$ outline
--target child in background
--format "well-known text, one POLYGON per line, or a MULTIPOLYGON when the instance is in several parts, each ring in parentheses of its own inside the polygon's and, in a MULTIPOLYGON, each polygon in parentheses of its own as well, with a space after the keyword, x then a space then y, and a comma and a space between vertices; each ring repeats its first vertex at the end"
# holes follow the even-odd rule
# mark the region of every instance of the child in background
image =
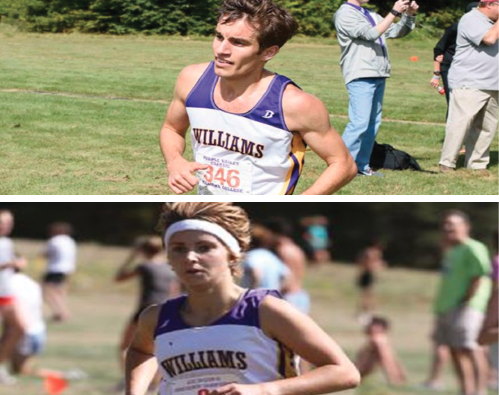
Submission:
POLYGON ((357 356, 355 363, 360 373, 363 378, 369 375, 379 366, 382 370, 387 380, 390 385, 398 385, 405 384, 407 379, 405 370, 398 358, 396 353, 391 344, 388 337, 389 327, 389 323, 385 318, 376 316, 374 316, 364 330, 367 337, 367 343, 362 347, 357 356))

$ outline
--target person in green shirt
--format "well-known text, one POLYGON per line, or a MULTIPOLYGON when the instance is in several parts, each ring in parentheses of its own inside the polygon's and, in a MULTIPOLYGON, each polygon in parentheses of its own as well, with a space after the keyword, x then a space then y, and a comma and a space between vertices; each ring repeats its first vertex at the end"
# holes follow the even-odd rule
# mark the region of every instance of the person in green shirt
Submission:
POLYGON ((477 343, 478 338, 491 292, 491 282, 490 278, 491 268, 489 254, 486 246, 470 237, 470 219, 464 212, 454 210, 446 213, 443 219, 443 231, 444 241, 449 247, 444 257, 442 278, 434 306, 434 311, 437 317, 434 339, 437 346, 446 345, 450 348, 453 361, 461 390, 461 395, 486 395, 487 372, 485 355, 483 350, 477 343))

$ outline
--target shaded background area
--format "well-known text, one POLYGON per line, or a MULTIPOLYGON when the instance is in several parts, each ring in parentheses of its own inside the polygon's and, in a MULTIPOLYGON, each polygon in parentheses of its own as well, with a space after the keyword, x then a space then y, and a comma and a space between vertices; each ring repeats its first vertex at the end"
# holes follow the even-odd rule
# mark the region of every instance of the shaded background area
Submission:
MULTIPOLYGON (((438 269, 440 265, 440 223, 442 212, 451 209, 461 209, 469 214, 473 224, 473 236, 490 245, 493 231, 498 227, 498 203, 237 203, 247 210, 253 220, 260 220, 276 217, 284 217, 295 225, 295 235, 298 239, 302 233, 299 224, 301 219, 307 216, 322 215, 328 218, 332 244, 332 260, 352 261, 360 249, 373 238, 381 240, 386 246, 386 257, 390 265, 424 269, 438 269)), ((111 245, 129 245, 136 236, 154 232, 157 219, 161 209, 161 203, 0 203, 0 209, 5 208, 13 210, 16 216, 16 227, 13 238, 45 239, 48 224, 55 221, 68 221, 74 225, 76 240, 81 241, 88 241, 111 245)))

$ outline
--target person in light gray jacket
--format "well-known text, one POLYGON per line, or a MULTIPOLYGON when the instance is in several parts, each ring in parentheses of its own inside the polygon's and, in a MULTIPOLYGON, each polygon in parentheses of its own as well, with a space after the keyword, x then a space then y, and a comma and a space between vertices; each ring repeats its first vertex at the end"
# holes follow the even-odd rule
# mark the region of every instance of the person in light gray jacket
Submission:
POLYGON ((358 175, 375 176, 383 176, 370 168, 369 161, 378 129, 381 122, 382 104, 385 87, 385 81, 390 75, 390 64, 386 42, 386 38, 402 38, 412 31, 415 26, 415 15, 419 7, 415 1, 399 0, 394 4, 393 9, 384 17, 361 6, 370 0, 349 0, 340 7, 334 16, 334 22, 341 51, 340 63, 344 79, 349 95, 349 122, 343 134, 343 140, 357 164, 358 175), (393 24, 396 17, 401 17, 400 22, 393 24))

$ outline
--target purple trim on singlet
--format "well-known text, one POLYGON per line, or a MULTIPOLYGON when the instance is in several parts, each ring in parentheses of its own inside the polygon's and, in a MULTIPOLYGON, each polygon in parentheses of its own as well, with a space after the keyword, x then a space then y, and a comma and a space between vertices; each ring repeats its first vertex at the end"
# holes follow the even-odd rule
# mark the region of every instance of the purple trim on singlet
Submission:
POLYGON ((298 87, 295 83, 288 78, 279 74, 275 74, 272 81, 264 94, 255 106, 247 112, 242 114, 228 112, 218 107, 214 101, 214 91, 219 78, 215 72, 214 62, 211 62, 187 97, 186 102, 186 107, 212 109, 226 113, 242 117, 288 131, 284 118, 282 107, 282 98, 284 91, 288 84, 291 84, 298 87))
MULTIPOLYGON (((364 8, 360 6, 355 5, 347 2, 343 4, 345 4, 350 6, 354 8, 363 13, 363 14, 373 27, 375 27, 376 23, 374 19, 367 9, 364 8)), ((378 40, 380 44, 384 55, 386 56, 386 52, 385 45, 382 40, 381 35, 378 40)))
MULTIPOLYGON (((282 298, 278 291, 265 289, 260 289, 256 290, 247 290, 244 294, 239 302, 227 313, 207 326, 230 325, 239 325, 260 327, 259 316, 259 307, 264 298, 269 295, 282 298)), ((193 327, 184 322, 180 314, 181 308, 187 300, 187 296, 183 295, 175 299, 170 300, 161 306, 157 324, 155 331, 155 338, 159 335, 175 331, 193 328, 193 327)))
MULTIPOLYGON (((296 157, 291 151, 289 155, 293 162, 293 168, 290 182, 286 192, 286 195, 292 194, 300 176, 300 165, 299 161, 296 157)), ((303 163, 304 165, 304 161, 303 159, 303 163)))

